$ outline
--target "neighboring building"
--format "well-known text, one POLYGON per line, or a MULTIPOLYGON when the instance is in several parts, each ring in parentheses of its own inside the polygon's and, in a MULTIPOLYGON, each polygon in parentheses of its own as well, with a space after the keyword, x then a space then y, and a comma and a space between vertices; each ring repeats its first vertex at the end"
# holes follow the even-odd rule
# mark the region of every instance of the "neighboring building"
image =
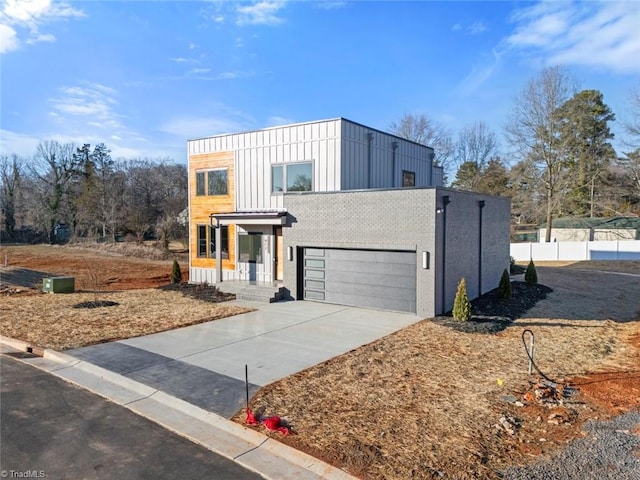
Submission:
MULTIPOLYGON (((551 237, 552 241, 601 241, 624 240, 640 240, 640 217, 610 217, 608 218, 561 218, 553 220, 551 232, 551 237)), ((546 223, 540 227, 538 236, 540 242, 544 242, 546 230, 546 223)))
POLYGON ((451 308, 459 279, 465 276, 470 298, 497 287, 503 269, 509 265, 509 226, 510 204, 509 199, 442 188, 442 169, 433 163, 433 149, 344 119, 339 118, 188 141, 189 167, 190 282, 230 285, 239 281, 282 285, 291 298, 410 312, 431 317, 451 308))

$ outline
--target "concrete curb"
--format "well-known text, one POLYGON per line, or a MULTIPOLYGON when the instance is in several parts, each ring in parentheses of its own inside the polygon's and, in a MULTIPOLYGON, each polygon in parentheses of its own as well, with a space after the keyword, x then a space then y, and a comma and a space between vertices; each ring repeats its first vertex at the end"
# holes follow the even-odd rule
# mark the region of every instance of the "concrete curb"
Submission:
POLYGON ((317 479, 342 480, 357 480, 353 476, 314 457, 279 442, 267 436, 158 390, 113 372, 63 353, 38 347, 25 342, 0 335, 0 345, 21 352, 29 352, 42 356, 21 360, 29 364, 110 400, 218 454, 230 459, 267 479, 280 480, 313 480, 317 479))

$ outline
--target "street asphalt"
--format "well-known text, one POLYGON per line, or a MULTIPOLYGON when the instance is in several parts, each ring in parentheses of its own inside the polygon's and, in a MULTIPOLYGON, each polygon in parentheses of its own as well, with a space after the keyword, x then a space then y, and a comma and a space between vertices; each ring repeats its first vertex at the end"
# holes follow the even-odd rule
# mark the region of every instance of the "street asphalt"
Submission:
POLYGON ((125 408, 11 357, 24 357, 23 353, 0 355, 1 394, 0 411, 1 417, 0 478, 105 479, 121 478, 126 479, 245 479, 250 480, 263 478, 236 463, 192 442, 125 408))

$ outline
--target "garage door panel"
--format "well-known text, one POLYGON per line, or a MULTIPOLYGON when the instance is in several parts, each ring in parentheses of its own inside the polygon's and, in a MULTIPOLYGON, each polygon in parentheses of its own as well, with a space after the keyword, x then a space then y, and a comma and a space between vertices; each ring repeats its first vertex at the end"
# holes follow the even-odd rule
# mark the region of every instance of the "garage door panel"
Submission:
POLYGON ((326 292, 324 301, 344 305, 362 306, 363 307, 406 312, 415 312, 415 301, 401 298, 388 298, 364 296, 337 292, 326 292))
POLYGON ((328 285, 346 284, 343 287, 348 288, 352 285, 356 284, 387 287, 399 287, 415 291, 415 282, 407 275, 385 274, 367 273, 348 271, 339 271, 329 270, 325 275, 325 279, 328 285))
POLYGON ((327 281, 325 284, 324 290, 328 292, 346 292, 363 295, 378 296, 386 298, 392 298, 400 295, 415 298, 415 289, 410 286, 394 285, 367 284, 342 281, 327 281))
POLYGON ((415 265, 415 252, 378 251, 360 250, 347 250, 325 249, 325 256, 329 259, 339 261, 353 261, 360 262, 383 263, 387 263, 415 265))
POLYGON ((309 299, 341 304, 400 311, 416 312, 416 252, 305 248, 303 273, 304 279, 304 298, 309 299))
POLYGON ((329 267, 330 271, 341 272, 349 272, 362 273, 377 274, 381 276, 389 274, 396 275, 403 275, 408 276, 415 273, 415 261, 413 265, 407 264, 386 263, 365 261, 366 262, 360 262, 352 260, 347 260, 336 263, 334 259, 327 259, 327 262, 331 262, 329 267))

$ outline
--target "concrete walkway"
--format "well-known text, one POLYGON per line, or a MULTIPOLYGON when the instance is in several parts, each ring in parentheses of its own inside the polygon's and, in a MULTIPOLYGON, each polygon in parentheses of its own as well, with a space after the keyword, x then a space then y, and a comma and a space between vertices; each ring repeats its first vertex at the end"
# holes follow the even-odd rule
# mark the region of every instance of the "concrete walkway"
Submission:
MULTIPOLYGON (((283 302, 269 305, 233 302, 259 309, 253 312, 208 323, 147 336, 72 350, 62 353, 46 349, 38 356, 22 359, 30 364, 109 399, 269 479, 288 480, 355 480, 349 474, 260 433, 225 419, 230 417, 244 406, 244 365, 248 365, 252 390, 346 352, 419 321, 418 317, 412 315, 309 302, 283 302)), ((0 336, 0 353, 24 352, 32 348, 27 343, 0 336)))
POLYGON ((245 387, 245 364, 249 371, 250 395, 261 387, 349 351, 420 320, 414 315, 311 302, 281 302, 270 304, 255 304, 248 302, 233 302, 239 305, 257 308, 256 311, 215 321, 151 335, 71 350, 65 353, 165 392, 212 412, 230 418, 243 407, 246 398, 245 387))

